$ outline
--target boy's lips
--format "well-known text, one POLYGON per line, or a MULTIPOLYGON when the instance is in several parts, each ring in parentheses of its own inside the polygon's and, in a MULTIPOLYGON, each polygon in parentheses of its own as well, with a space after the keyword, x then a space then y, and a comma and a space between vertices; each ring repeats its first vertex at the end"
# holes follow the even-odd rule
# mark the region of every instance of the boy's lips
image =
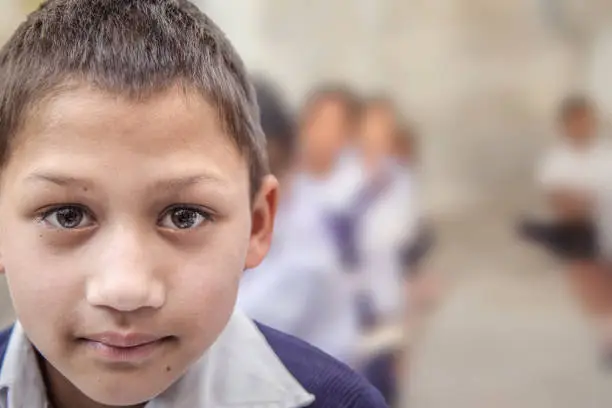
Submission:
POLYGON ((100 343, 106 346, 120 348, 130 348, 142 346, 160 341, 166 337, 149 334, 137 333, 102 332, 102 333, 86 336, 82 339, 88 341, 100 343))
POLYGON ((94 353, 96 359, 100 358, 106 362, 117 363, 141 363, 147 360, 157 352, 165 348, 168 342, 173 337, 162 336, 140 333, 129 333, 105 332, 80 338, 90 351, 94 353))

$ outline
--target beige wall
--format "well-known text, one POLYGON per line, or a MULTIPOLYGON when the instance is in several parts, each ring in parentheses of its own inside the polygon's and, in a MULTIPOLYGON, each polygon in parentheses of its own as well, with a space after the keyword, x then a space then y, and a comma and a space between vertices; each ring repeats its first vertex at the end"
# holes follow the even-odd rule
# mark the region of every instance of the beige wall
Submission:
MULTIPOLYGON (((236 0, 198 0, 203 9, 210 13, 227 32, 253 71, 269 73, 285 86, 294 104, 298 104, 309 87, 323 79, 345 78, 361 90, 389 90, 395 93, 403 109, 419 122, 422 130, 425 158, 425 200, 432 211, 446 212, 459 208, 465 203, 528 183, 531 162, 550 132, 549 120, 552 109, 563 94, 576 86, 580 62, 573 49, 565 44, 544 25, 535 1, 499 0, 236 0)), ((11 3, 17 0, 2 0, 0 19, 0 38, 4 38, 22 16, 11 3)))
POLYGON ((546 140, 551 110, 564 93, 573 86, 575 70, 573 52, 545 27, 535 3, 512 0, 453 0, 443 1, 421 0, 310 0, 257 0, 258 8, 254 14, 233 13, 245 0, 202 0, 202 6, 212 14, 227 31, 253 70, 270 72, 290 91, 296 101, 310 85, 324 78, 345 78, 363 90, 379 89, 393 91, 406 112, 420 123, 425 151, 425 201, 432 212, 453 211, 473 201, 528 182, 534 156, 546 140))
POLYGON ((24 16, 16 0, 0 0, 0 42, 4 42, 24 17, 24 16))
POLYGON ((608 121, 612 121, 612 24, 599 34, 595 42, 592 55, 589 60, 588 71, 588 88, 594 95, 600 107, 608 121))

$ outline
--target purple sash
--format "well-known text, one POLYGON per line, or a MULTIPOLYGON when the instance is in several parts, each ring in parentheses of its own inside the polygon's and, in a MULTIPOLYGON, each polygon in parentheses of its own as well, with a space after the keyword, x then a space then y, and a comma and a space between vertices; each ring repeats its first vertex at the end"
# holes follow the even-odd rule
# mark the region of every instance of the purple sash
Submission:
POLYGON ((381 195, 388 189, 393 180, 391 172, 387 171, 381 173, 363 188, 358 191, 354 198, 347 211, 341 213, 331 214, 326 217, 327 223, 341 257, 341 260, 348 271, 354 271, 360 262, 360 252, 357 242, 357 231, 362 221, 364 216, 381 195))

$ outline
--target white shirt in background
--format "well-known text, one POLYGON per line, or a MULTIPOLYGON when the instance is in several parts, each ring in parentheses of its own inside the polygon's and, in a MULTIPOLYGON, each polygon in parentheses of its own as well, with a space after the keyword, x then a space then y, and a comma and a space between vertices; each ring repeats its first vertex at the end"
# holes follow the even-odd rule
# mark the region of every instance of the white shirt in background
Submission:
POLYGON ((290 197, 281 203, 277 216, 271 249, 267 257, 259 267, 246 271, 241 284, 237 305, 250 317, 273 328, 295 336, 319 348, 347 364, 352 365, 359 334, 358 322, 351 290, 344 278, 334 245, 324 225, 316 198, 301 191, 292 188, 290 197))
POLYGON ((300 194, 310 198, 311 202, 316 202, 325 211, 340 211, 346 209, 350 199, 359 189, 362 185, 363 181, 361 178, 356 176, 350 164, 354 161, 354 153, 350 151, 344 154, 338 161, 330 173, 324 176, 314 176, 303 173, 296 174, 293 183, 293 189, 300 194))
POLYGON ((606 259, 612 262, 612 144, 603 140, 599 140, 585 149, 580 150, 565 142, 552 149, 542 160, 537 177, 540 185, 545 191, 560 189, 566 189, 592 195, 595 200, 595 221, 598 231, 598 242, 601 254, 606 259))
MULTIPOLYGON (((390 161, 384 171, 391 172, 392 182, 375 200, 361 219, 358 230, 358 246, 361 252, 358 274, 363 277, 363 284, 372 300, 378 317, 383 320, 392 320, 402 316, 405 311, 406 304, 404 282, 405 266, 400 255, 407 244, 413 242, 418 232, 419 220, 413 181, 406 169, 390 161)), ((370 174, 363 168, 361 160, 355 156, 353 161, 345 161, 347 179, 358 180, 358 186, 354 189, 363 188, 370 180, 370 174)))
POLYGON ((549 151, 540 162, 537 174, 537 181, 544 190, 567 189, 574 191, 583 191, 587 193, 593 193, 601 189, 602 179, 612 157, 612 147, 603 141, 597 141, 590 146, 579 149, 567 142, 563 142, 549 151))
MULTIPOLYGON (((400 254, 408 243, 414 241, 418 231, 419 218, 413 182, 409 171, 389 160, 384 170, 391 172, 392 182, 374 201, 360 220, 357 231, 357 244, 361 255, 358 270, 345 273, 345 278, 355 294, 364 293, 371 299, 376 316, 383 320, 391 320, 402 315, 405 310, 406 301, 403 283, 404 269, 400 254)), ((333 172, 326 179, 316 179, 303 174, 296 179, 296 187, 306 195, 318 200, 324 212, 328 214, 350 212, 356 196, 370 182, 372 175, 363 167, 363 163, 357 152, 349 150, 342 156, 333 172)))

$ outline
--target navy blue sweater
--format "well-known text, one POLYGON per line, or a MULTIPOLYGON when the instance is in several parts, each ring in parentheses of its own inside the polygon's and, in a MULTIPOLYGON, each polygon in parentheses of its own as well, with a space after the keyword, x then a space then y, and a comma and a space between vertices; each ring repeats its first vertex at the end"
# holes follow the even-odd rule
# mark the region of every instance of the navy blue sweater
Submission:
MULTIPOLYGON (((386 408, 387 406, 379 392, 364 379, 346 366, 324 353, 302 341, 262 325, 257 325, 272 348, 285 366, 305 389, 316 397, 316 401, 309 408, 386 408)), ((11 332, 11 328, 0 332, 0 369, 1 369, 11 332)))

